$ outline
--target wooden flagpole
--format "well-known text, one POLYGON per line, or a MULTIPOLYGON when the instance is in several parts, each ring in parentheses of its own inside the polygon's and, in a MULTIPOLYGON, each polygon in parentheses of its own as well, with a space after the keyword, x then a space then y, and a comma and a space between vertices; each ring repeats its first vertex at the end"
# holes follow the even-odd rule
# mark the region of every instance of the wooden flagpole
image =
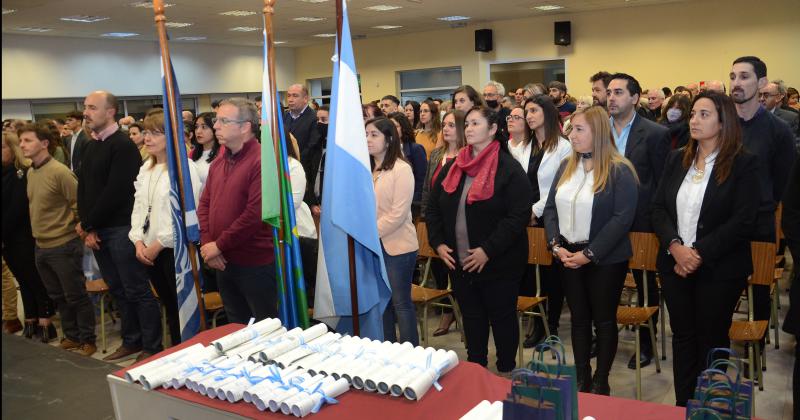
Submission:
MULTIPOLYGON (((183 140, 183 133, 178 133, 178 126, 181 110, 177 110, 177 98, 173 88, 174 84, 171 66, 171 62, 165 24, 166 20, 164 13, 163 0, 153 0, 155 20, 160 45, 162 68, 165 80, 168 109, 165 112, 165 118, 169 118, 171 124, 174 155, 179 157, 179 147, 185 147, 183 140)), ((200 311, 200 330, 206 330, 205 306, 201 295, 197 262, 197 251, 195 245, 189 240, 188 251, 192 268, 192 272, 196 294, 200 311)), ((183 169, 178 160, 176 167, 178 178, 179 198, 181 202, 181 211, 185 222, 185 196, 183 186, 183 169)))
MULTIPOLYGON (((357 282, 355 260, 355 252, 354 239, 348 233, 347 238, 350 288, 351 310, 352 314, 353 332, 355 336, 360 336, 360 327, 358 299, 357 282)), ((342 0, 336 0, 336 14, 337 36, 337 66, 341 61, 342 26, 343 24, 343 7, 342 0)))

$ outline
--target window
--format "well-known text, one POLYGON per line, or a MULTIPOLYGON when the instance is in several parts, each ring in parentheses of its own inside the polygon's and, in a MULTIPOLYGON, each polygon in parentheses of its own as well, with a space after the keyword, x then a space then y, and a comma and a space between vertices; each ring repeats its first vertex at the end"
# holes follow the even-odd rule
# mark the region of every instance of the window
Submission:
POLYGON ((332 89, 332 77, 327 77, 329 78, 310 79, 306 82, 309 89, 309 95, 310 99, 315 101, 321 105, 329 105, 332 89))
POLYGON ((35 102, 31 104, 31 111, 34 121, 40 121, 44 119, 51 119, 64 118, 67 113, 74 111, 78 109, 76 101, 70 101, 68 102, 47 102, 37 103, 35 102))
POLYGON ((451 93, 462 84, 461 73, 461 67, 449 67, 445 68, 423 69, 417 70, 403 71, 399 73, 401 103, 411 100, 421 102, 429 97, 450 100, 451 93))

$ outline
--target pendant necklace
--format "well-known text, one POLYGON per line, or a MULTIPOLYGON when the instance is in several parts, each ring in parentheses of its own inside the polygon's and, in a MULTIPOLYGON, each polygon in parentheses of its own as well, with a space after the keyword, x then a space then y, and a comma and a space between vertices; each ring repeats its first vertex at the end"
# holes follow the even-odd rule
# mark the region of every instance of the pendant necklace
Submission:
MULTIPOLYGON (((144 234, 148 233, 150 226, 150 217, 153 205, 153 198, 156 189, 153 187, 152 178, 152 174, 149 181, 148 179, 148 208, 144 223, 142 229, 144 234)), ((155 185, 157 186, 160 179, 164 172, 163 167, 159 174, 156 178, 155 185)))

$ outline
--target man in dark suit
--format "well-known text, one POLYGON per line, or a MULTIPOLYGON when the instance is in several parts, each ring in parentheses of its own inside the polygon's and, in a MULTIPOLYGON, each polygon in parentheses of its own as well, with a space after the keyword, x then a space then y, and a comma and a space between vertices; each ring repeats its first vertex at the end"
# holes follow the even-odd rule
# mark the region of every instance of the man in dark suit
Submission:
MULTIPOLYGON (((650 220, 650 209, 652 198, 655 193, 667 155, 670 149, 670 140, 667 128, 637 114, 636 109, 641 93, 641 86, 635 78, 627 74, 617 73, 610 77, 607 92, 607 103, 614 142, 620 153, 630 160, 635 168, 639 179, 639 196, 636 216, 631 230, 641 232, 653 232, 650 220)), ((647 366, 652 358, 652 345, 649 334, 645 332, 641 341, 641 366, 647 366)), ((658 302, 658 291, 655 281, 655 272, 648 272, 648 300, 652 306, 658 302)), ((642 270, 634 270, 633 274, 637 284, 638 304, 644 303, 642 270)), ((631 369, 635 369, 635 354, 627 365, 631 369)), ((657 314, 654 318, 654 326, 657 322, 657 314)))
POLYGON ((62 138, 64 144, 70 161, 70 169, 77 174, 80 168, 82 151, 84 147, 89 140, 89 137, 83 129, 83 114, 78 111, 68 113, 65 119, 65 125, 73 134, 62 138))
POLYGON ((317 118, 316 113, 312 108, 308 106, 309 97, 307 88, 301 84, 296 84, 289 87, 287 91, 287 98, 288 110, 284 115, 284 123, 288 130, 297 140, 300 151, 301 161, 305 162, 307 151, 319 141, 319 134, 317 128, 317 118))
MULTIPOLYGON (((794 261, 800 260, 800 159, 796 158, 784 197, 783 206, 782 227, 786 240, 794 261)), ((796 341, 800 343, 800 270, 795 266, 790 288, 789 307, 785 317, 783 327, 784 331, 795 336, 796 341)), ((800 418, 800 345, 795 343, 795 357, 793 377, 793 399, 794 413, 793 418, 800 418)))
POLYGON ((798 135, 798 126, 800 123, 800 115, 795 111, 790 111, 781 107, 784 98, 786 94, 786 89, 780 86, 784 83, 779 80, 774 80, 759 90, 759 101, 764 108, 787 123, 796 138, 798 135))

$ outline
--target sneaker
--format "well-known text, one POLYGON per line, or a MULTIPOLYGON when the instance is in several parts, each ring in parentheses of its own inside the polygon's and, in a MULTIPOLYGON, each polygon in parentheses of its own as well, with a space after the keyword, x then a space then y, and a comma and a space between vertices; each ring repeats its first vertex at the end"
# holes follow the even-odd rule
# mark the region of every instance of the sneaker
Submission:
POLYGON ((95 344, 91 343, 83 343, 78 347, 77 352, 79 354, 88 357, 92 356, 97 350, 97 348, 95 344))
POLYGON ((61 349, 68 350, 79 349, 81 346, 81 344, 72 340, 68 338, 64 338, 60 341, 59 345, 61 349))

